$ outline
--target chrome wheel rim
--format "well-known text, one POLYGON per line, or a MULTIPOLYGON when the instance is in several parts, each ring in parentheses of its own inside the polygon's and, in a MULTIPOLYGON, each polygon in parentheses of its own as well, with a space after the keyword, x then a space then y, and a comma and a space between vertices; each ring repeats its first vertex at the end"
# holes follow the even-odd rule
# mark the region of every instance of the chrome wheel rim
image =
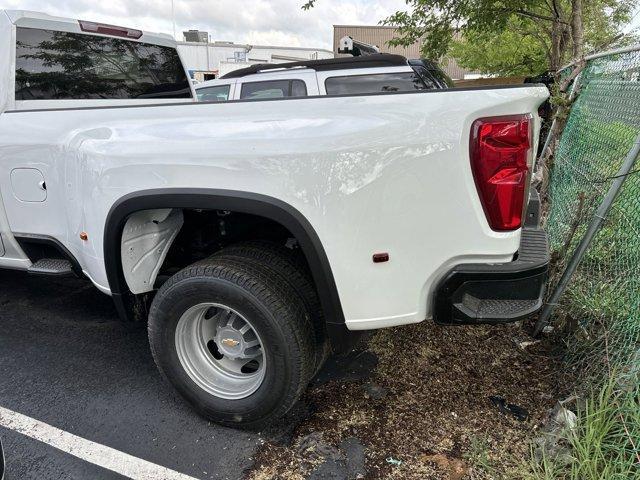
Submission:
POLYGON ((263 344, 257 332, 248 320, 235 310, 223 304, 211 303, 201 303, 190 308, 184 312, 178 322, 175 335, 176 350, 181 365, 192 380, 209 394, 225 399, 242 399, 254 393, 261 385, 265 375, 266 360, 263 344))

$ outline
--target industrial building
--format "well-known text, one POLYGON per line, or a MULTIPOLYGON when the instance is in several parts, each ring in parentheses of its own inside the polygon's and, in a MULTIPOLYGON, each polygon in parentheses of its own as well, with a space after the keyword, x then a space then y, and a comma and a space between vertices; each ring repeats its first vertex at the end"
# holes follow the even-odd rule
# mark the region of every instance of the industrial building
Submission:
MULTIPOLYGON (((258 63, 279 63, 338 57, 338 47, 340 39, 347 36, 364 43, 378 46, 381 52, 399 54, 409 58, 420 58, 420 43, 406 47, 389 47, 386 43, 396 35, 395 27, 383 26, 333 25, 333 51, 319 48, 253 45, 221 41, 212 41, 208 32, 193 30, 183 32, 184 41, 178 42, 178 50, 194 81, 200 82, 220 77, 232 71, 258 63)), ((478 73, 460 67, 455 60, 445 58, 440 63, 444 71, 454 80, 460 80, 478 78, 478 73)))
MULTIPOLYGON (((396 36, 396 27, 388 26, 339 25, 333 25, 333 53, 339 57, 338 50, 340 39, 346 36, 349 36, 358 41, 379 47, 381 53, 390 53, 402 55, 408 58, 413 59, 421 58, 420 46, 419 42, 407 47, 390 47, 387 43, 396 36)), ((478 72, 474 72, 460 67, 454 59, 450 58, 444 58, 439 63, 443 70, 454 80, 474 79, 479 77, 478 72)))
POLYGON ((279 63, 317 59, 334 58, 334 53, 329 50, 314 48, 268 46, 241 44, 217 41, 211 42, 207 32, 191 30, 184 33, 185 41, 178 42, 178 49, 185 64, 193 80, 197 82, 218 78, 226 73, 258 63, 279 63))

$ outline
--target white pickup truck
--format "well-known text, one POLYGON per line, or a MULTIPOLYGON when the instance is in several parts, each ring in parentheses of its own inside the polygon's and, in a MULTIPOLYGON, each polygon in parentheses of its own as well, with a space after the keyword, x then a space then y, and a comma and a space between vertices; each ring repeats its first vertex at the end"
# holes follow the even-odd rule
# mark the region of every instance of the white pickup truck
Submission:
POLYGON ((219 102, 223 101, 312 96, 392 92, 402 92, 449 88, 454 86, 452 80, 434 63, 427 60, 409 60, 399 55, 381 54, 294 62, 280 64, 259 64, 233 71, 220 78, 200 83, 195 86, 197 96, 200 101, 219 102))
POLYGON ((536 109, 549 95, 543 86, 516 86, 198 103, 172 39, 137 30, 20 11, 0 11, 0 267, 52 275, 77 273, 113 298, 122 319, 147 322, 152 353, 162 374, 199 413, 222 424, 259 428, 290 409, 330 351, 347 348, 353 332, 415 323, 430 319, 443 324, 501 323, 523 318, 540 308, 548 261, 546 237, 536 224, 538 204, 529 187, 540 122, 536 109))

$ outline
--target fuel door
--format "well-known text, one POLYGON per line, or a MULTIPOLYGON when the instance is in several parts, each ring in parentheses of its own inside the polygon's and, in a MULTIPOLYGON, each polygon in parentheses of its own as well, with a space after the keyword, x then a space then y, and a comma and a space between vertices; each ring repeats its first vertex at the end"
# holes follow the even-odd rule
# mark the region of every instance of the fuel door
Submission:
POLYGON ((19 200, 23 202, 44 202, 47 197, 46 183, 43 175, 41 171, 34 168, 16 168, 11 171, 11 183, 14 196, 19 200))

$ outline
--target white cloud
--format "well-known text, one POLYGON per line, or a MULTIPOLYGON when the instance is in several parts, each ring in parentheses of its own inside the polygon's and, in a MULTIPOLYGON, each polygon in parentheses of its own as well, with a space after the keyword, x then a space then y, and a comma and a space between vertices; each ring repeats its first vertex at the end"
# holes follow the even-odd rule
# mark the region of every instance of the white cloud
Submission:
MULTIPOLYGON (((394 12, 405 8, 405 0, 318 0, 317 6, 309 11, 301 11, 302 0, 174 0, 177 39, 182 38, 181 31, 189 29, 201 29, 209 32, 214 40, 225 40, 240 43, 303 46, 330 49, 332 44, 332 24, 375 24, 394 12)), ((56 15, 97 21, 168 33, 172 33, 171 0, 119 0, 101 1, 79 0, 4 0, 2 8, 35 10, 56 15)))

